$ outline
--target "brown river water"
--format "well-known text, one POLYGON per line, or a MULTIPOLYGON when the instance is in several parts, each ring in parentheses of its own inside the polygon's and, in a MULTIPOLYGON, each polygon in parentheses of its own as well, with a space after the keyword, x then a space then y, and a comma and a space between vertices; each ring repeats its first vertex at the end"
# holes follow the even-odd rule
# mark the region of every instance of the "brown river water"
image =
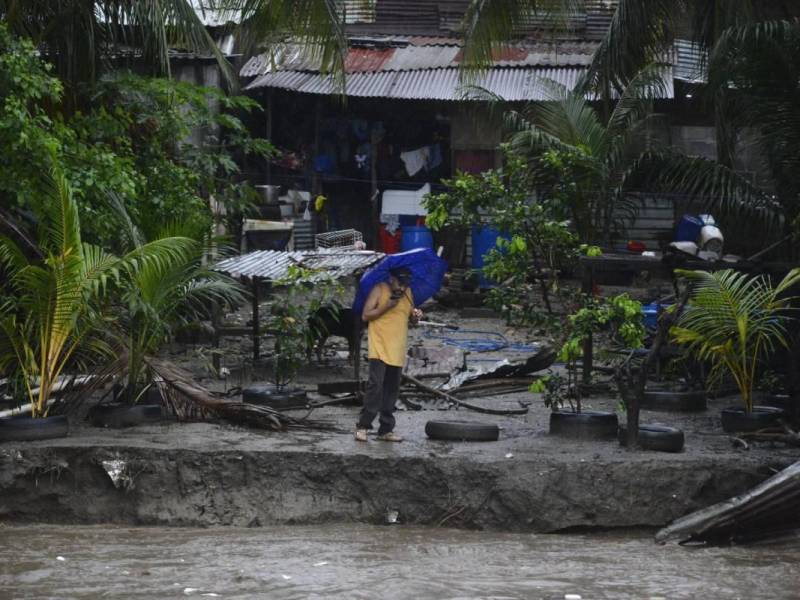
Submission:
POLYGON ((689 598, 800 599, 800 540, 758 546, 721 548, 656 546, 647 532, 559 535, 527 535, 397 526, 337 525, 250 528, 119 528, 108 526, 0 526, 0 599, 77 598, 229 598, 468 599, 479 598, 504 599, 689 598))

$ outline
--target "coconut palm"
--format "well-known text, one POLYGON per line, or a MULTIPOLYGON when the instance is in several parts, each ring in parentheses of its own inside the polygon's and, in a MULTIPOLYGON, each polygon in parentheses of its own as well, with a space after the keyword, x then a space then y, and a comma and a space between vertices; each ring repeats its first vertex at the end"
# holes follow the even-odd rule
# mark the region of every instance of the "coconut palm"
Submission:
POLYGON ((709 76, 708 87, 726 117, 728 129, 734 137, 743 131, 755 139, 771 181, 772 190, 783 212, 788 233, 797 228, 800 215, 800 181, 796 175, 800 170, 800 22, 783 20, 754 23, 728 29, 719 36, 709 60, 709 76))
POLYGON ((191 241, 185 238, 171 238, 144 245, 122 257, 114 256, 95 246, 82 242, 77 208, 64 175, 55 167, 43 177, 42 187, 45 191, 40 218, 39 256, 30 259, 11 238, 0 238, 0 270, 4 271, 6 295, 0 309, 0 371, 23 383, 34 417, 46 415, 53 390, 62 374, 71 366, 82 368, 109 355, 112 349, 103 333, 105 320, 99 306, 109 287, 143 267, 162 263, 186 251, 191 241))
MULTIPOLYGON (((243 290, 236 281, 224 274, 211 270, 204 259, 211 251, 219 249, 216 239, 205 244, 195 240, 199 233, 184 225, 174 224, 162 230, 157 239, 192 238, 185 251, 166 261, 151 261, 141 266, 125 281, 120 296, 122 317, 119 321, 119 331, 128 354, 127 375, 128 381, 127 392, 128 400, 136 402, 153 381, 147 358, 155 356, 160 347, 172 337, 176 328, 211 316, 214 307, 236 307, 244 300, 243 290)), ((130 219, 124 216, 122 223, 127 225, 129 243, 138 250, 146 246, 140 233, 130 219)))
POLYGON ((703 361, 709 360, 712 365, 712 378, 718 379, 727 372, 732 376, 739 390, 746 412, 751 412, 753 405, 753 387, 761 362, 778 348, 787 346, 786 313, 794 299, 786 294, 800 281, 800 267, 791 271, 775 286, 764 276, 750 276, 732 269, 711 273, 703 271, 676 271, 693 287, 688 305, 670 332, 674 341, 687 347, 688 351, 703 361))
MULTIPOLYGON (((78 83, 95 81, 102 72, 119 63, 121 57, 134 58, 154 75, 170 76, 170 49, 186 50, 216 59, 229 83, 235 86, 235 73, 204 24, 204 17, 227 24, 228 30, 240 32, 247 50, 256 50, 265 43, 291 35, 322 59, 323 67, 342 73, 347 44, 342 3, 337 0, 0 0, 0 17, 13 33, 32 39, 47 60, 55 64, 60 78, 71 85, 74 94, 78 83)), ((366 6, 375 0, 363 0, 366 6)))
MULTIPOLYGON (((727 29, 774 18, 779 18, 798 13, 791 0, 771 0, 766 2, 751 0, 614 0, 615 10, 610 25, 593 58, 587 81, 599 90, 605 85, 621 91, 645 66, 664 57, 674 39, 682 36, 694 40, 703 51, 711 50, 719 38, 727 29)), ((478 65, 489 64, 494 46, 511 42, 520 35, 521 27, 531 15, 547 17, 557 29, 568 30, 570 15, 585 12, 585 2, 581 0, 471 0, 462 25, 466 43, 465 52, 469 64, 478 65)))
POLYGON ((722 165, 706 159, 686 156, 669 149, 642 149, 637 137, 651 112, 653 99, 663 94, 663 82, 659 65, 651 65, 640 72, 623 91, 606 121, 585 95, 548 80, 541 82, 547 100, 529 104, 523 111, 509 113, 507 122, 511 130, 510 144, 514 151, 530 159, 531 167, 535 172, 542 156, 555 153, 569 162, 569 177, 574 183, 569 195, 572 218, 582 241, 609 241, 620 221, 634 216, 638 202, 632 193, 646 186, 648 191, 656 191, 661 187, 702 201, 707 209, 715 208, 722 212, 735 205, 766 221, 770 214, 771 200, 762 192, 722 165))

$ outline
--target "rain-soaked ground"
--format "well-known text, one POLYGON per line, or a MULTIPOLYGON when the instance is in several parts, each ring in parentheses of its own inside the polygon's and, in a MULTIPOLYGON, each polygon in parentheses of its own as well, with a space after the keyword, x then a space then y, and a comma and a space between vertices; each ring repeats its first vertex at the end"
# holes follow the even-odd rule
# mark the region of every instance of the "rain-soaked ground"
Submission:
POLYGON ((561 599, 579 596, 584 599, 607 598, 706 598, 779 599, 800 598, 800 575, 797 570, 800 541, 748 547, 700 548, 654 545, 649 533, 639 532, 575 535, 523 535, 398 526, 344 525, 289 527, 195 529, 191 528, 122 528, 91 526, 0 526, 0 598, 313 598, 427 598, 444 599, 493 598, 561 599))

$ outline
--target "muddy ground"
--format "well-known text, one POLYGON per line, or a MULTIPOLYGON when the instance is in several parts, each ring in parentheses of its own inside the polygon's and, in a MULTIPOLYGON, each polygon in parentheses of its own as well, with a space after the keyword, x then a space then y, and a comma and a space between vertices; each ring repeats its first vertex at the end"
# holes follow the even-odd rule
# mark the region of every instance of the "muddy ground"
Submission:
MULTIPOLYGON (((549 410, 528 392, 470 400, 488 407, 517 407, 530 402, 527 415, 498 417, 465 410, 399 410, 397 431, 407 438, 401 444, 357 443, 351 435, 358 409, 355 405, 317 408, 310 417, 327 422, 333 430, 276 432, 251 430, 219 423, 164 423, 121 430, 105 430, 76 425, 67 439, 0 445, 0 520, 32 522, 255 526, 273 524, 335 522, 383 522, 394 510, 405 523, 518 531, 550 532, 577 528, 658 527, 686 513, 744 491, 798 459, 798 450, 763 445, 737 450, 720 428, 719 409, 732 403, 733 398, 710 400, 708 410, 697 415, 642 411, 641 423, 664 423, 682 428, 686 436, 686 449, 679 455, 625 450, 615 442, 577 442, 548 435, 549 410), (498 443, 453 443, 429 440, 423 430, 428 419, 455 419, 497 423, 502 428, 498 443), (117 461, 123 475, 115 484, 108 472, 110 461, 117 461)), ((209 387, 220 391, 263 379, 269 372, 268 361, 252 365, 249 340, 225 340, 222 363, 230 372, 224 381, 213 377, 207 368, 208 347, 174 347, 164 353, 209 387)), ((324 363, 304 368, 297 382, 312 391, 318 382, 352 378, 342 341, 330 341, 324 363)), ((457 321, 463 330, 504 333, 512 343, 534 342, 496 318, 460 319, 455 311, 443 310, 430 315, 440 321, 457 321)), ((615 410, 619 401, 610 396, 586 399, 585 408, 615 410)), ((412 334, 412 344, 441 345, 442 341, 419 328, 412 334)), ((497 357, 501 353, 468 354, 469 361, 497 357)))

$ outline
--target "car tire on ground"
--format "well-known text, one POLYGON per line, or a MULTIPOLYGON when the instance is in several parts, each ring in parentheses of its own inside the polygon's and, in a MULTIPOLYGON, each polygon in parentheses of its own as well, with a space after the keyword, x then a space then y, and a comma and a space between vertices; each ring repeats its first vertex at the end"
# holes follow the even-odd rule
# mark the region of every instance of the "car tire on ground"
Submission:
POLYGON ((499 437, 499 428, 496 424, 492 424, 464 421, 437 421, 433 420, 427 422, 425 428, 426 435, 431 439, 449 441, 497 441, 499 437))
POLYGON ((68 436, 69 428, 67 418, 63 416, 54 416, 35 419, 27 416, 16 416, 0 419, 0 442, 15 441, 31 441, 51 439, 68 436))
POLYGON ((707 409, 707 395, 705 391, 701 390, 678 391, 660 390, 645 390, 641 404, 642 409, 658 411, 695 412, 703 411, 707 409))
POLYGON ((579 413, 563 411, 550 413, 550 425, 549 430, 550 434, 586 440, 604 440, 613 439, 617 436, 618 420, 616 413, 603 411, 583 411, 579 413))
MULTIPOLYGON (((642 449, 665 452, 677 453, 683 451, 685 439, 683 431, 677 428, 656 424, 645 424, 639 426, 638 443, 642 449)), ((621 446, 627 446, 627 426, 623 424, 619 426, 618 438, 621 446)))
POLYGON ((308 402, 307 392, 299 388, 286 388, 280 389, 271 384, 252 386, 242 390, 242 401, 246 403, 254 404, 280 410, 305 407, 308 402))

